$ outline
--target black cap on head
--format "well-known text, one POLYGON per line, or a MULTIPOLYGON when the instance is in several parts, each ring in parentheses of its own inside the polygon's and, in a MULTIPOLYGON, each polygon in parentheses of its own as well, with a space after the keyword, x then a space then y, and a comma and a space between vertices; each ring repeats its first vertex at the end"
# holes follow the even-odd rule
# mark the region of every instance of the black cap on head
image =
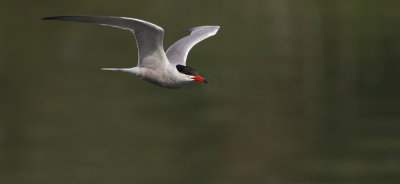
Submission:
POLYGON ((177 65, 176 67, 179 72, 184 74, 194 76, 198 76, 198 72, 195 69, 188 66, 181 65, 177 65))

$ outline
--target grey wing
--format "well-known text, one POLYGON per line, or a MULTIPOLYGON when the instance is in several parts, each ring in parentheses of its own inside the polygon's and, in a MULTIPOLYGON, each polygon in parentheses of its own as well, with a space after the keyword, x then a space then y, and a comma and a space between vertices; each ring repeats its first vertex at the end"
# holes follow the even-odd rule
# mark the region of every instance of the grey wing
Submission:
POLYGON ((188 31, 190 31, 190 35, 183 38, 179 40, 169 47, 167 51, 166 50, 166 54, 170 63, 175 64, 186 65, 186 59, 189 52, 192 47, 201 41, 216 34, 218 30, 221 27, 217 26, 202 26, 198 27, 192 28, 188 31))
POLYGON ((163 48, 163 38, 164 32, 162 28, 152 23, 137 19, 132 18, 120 17, 91 16, 55 16, 51 17, 46 17, 42 20, 55 20, 74 21, 79 22, 94 23, 102 25, 115 27, 123 29, 130 30, 134 35, 136 39, 138 50, 139 59, 138 66, 143 67, 147 67, 155 69, 163 66, 167 66, 168 62, 163 48))

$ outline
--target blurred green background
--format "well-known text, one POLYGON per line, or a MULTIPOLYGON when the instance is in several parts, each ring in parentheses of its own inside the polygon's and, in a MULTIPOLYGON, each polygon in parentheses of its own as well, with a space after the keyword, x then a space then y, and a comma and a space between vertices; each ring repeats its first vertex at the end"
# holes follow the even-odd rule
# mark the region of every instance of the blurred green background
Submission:
POLYGON ((300 0, 256 0, 250 1, 228 0, 123 0, 119 1, 91 0, 52 1, 48 0, 2 0, 0 4, 0 82, 1 86, 0 127, 0 184, 86 184, 90 183, 103 184, 147 183, 199 184, 320 183, 400 183, 400 0, 338 0, 334 1, 300 0), (188 64, 198 70, 210 83, 206 85, 195 83, 178 90, 164 89, 125 73, 101 71, 101 67, 131 67, 137 64, 137 50, 134 38, 128 31, 90 24, 55 21, 41 21, 41 17, 55 15, 107 15, 133 17, 150 21, 165 29, 164 49, 186 34, 182 30, 201 25, 221 25, 218 35, 200 43, 189 53, 188 64))

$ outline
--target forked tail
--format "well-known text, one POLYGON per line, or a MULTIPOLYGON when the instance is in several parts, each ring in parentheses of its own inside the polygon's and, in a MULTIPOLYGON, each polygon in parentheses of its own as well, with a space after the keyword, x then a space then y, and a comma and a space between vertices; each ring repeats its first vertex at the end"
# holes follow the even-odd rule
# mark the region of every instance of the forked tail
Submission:
POLYGON ((111 71, 120 71, 132 73, 136 73, 137 68, 135 67, 133 68, 102 68, 102 70, 111 71))
POLYGON ((102 68, 102 70, 113 71, 123 71, 127 72, 132 69, 130 68, 102 68))
POLYGON ((115 71, 120 71, 125 69, 127 68, 102 68, 102 70, 115 71))

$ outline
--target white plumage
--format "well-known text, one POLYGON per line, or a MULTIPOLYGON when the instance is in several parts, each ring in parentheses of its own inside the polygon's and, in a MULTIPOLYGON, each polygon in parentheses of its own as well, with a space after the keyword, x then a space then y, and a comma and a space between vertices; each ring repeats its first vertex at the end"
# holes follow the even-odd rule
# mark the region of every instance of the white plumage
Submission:
POLYGON ((186 66, 186 59, 189 52, 192 47, 201 41, 216 34, 220 26, 206 26, 196 27, 189 30, 190 34, 176 42, 165 52, 163 48, 163 44, 164 30, 160 27, 152 23, 137 19, 124 17, 83 16, 55 16, 53 17, 45 17, 44 20, 60 20, 82 22, 92 23, 124 29, 131 31, 135 36, 138 49, 138 63, 136 67, 130 68, 103 68, 103 70, 122 71, 131 73, 147 81, 160 86, 170 88, 179 88, 192 81, 199 81, 205 83, 207 82, 195 72, 194 73, 177 71, 177 65, 181 65, 186 66))

